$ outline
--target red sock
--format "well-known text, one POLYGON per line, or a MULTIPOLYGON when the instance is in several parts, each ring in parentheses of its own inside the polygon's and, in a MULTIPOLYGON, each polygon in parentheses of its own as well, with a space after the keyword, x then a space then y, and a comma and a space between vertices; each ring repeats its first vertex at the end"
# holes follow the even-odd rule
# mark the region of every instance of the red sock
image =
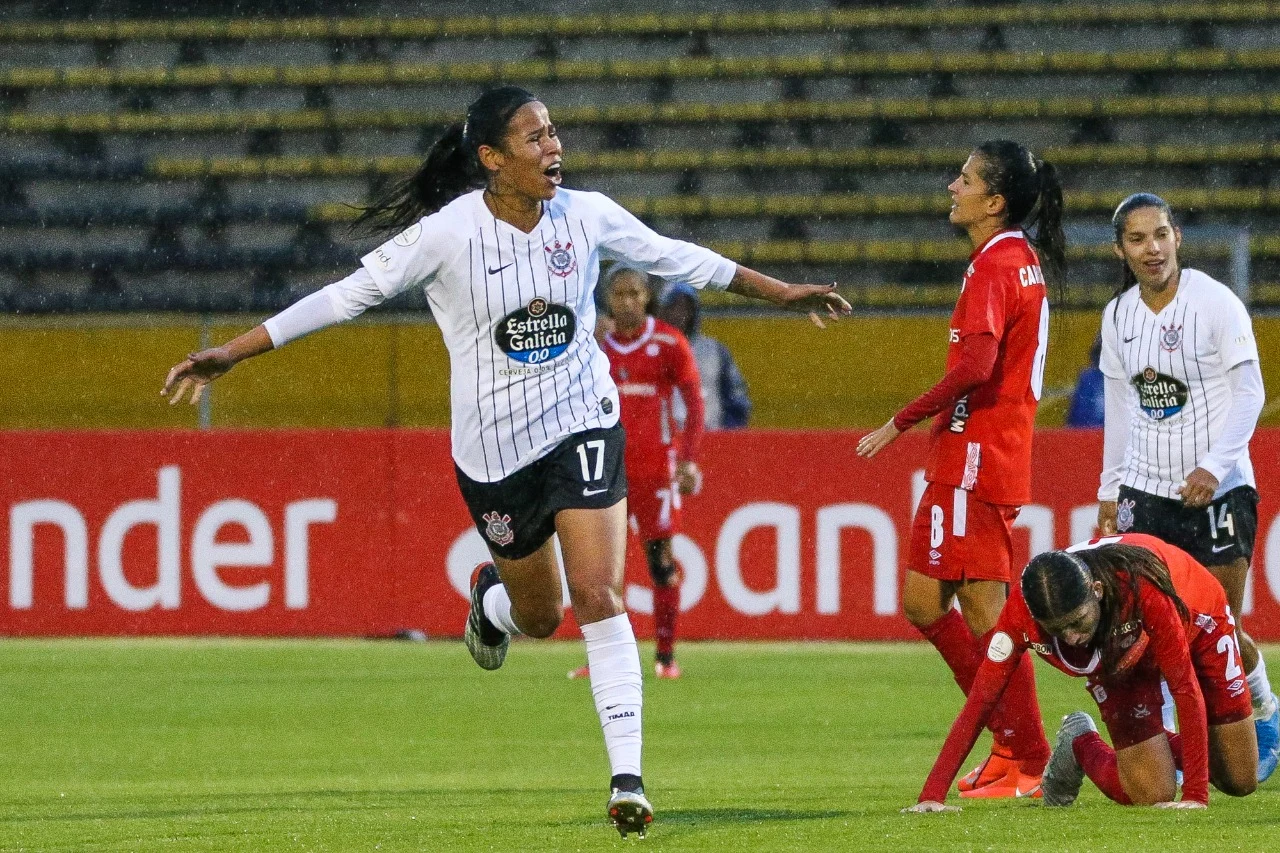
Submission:
POLYGON ((1166 731, 1166 735, 1172 754, 1176 770, 1183 770, 1183 754, 1181 733, 1166 731))
POLYGON ((1131 800, 1125 792, 1119 778, 1115 751, 1104 742, 1097 732, 1088 732, 1075 738, 1072 744, 1072 749, 1077 761, 1087 777, 1110 799, 1122 805, 1132 805, 1131 800))
MULTIPOLYGON (((996 745, 1020 760, 1022 771, 1030 775, 1040 775, 1051 754, 1051 748, 1044 733, 1035 685, 1033 661, 1029 653, 1024 653, 988 723, 996 745)), ((990 632, 982 639, 980 648, 985 649, 990 641, 990 632)))
POLYGON ((965 695, 969 694, 981 657, 981 652, 974 635, 960 613, 954 609, 949 609, 945 615, 931 624, 919 629, 924 636, 939 652, 950 668, 956 682, 965 695))
POLYGON ((654 589, 654 610, 657 659, 667 663, 673 658, 677 619, 679 611, 680 589, 678 585, 660 586, 654 589))

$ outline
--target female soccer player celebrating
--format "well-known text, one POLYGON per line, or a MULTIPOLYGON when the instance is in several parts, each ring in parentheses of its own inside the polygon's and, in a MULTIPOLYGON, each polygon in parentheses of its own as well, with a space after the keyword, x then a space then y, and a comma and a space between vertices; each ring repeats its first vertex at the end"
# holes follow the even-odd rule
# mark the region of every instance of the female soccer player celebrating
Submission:
POLYGON ((1084 678, 1111 736, 1114 749, 1102 741, 1090 716, 1080 711, 1065 717, 1042 781, 1044 804, 1059 807, 1074 803, 1085 775, 1116 803, 1191 808, 1207 806, 1209 781, 1226 794, 1243 797, 1256 789, 1256 748, 1248 690, 1243 682, 1234 621, 1221 586, 1207 570, 1186 553, 1151 536, 1134 534, 1112 537, 1035 557, 1024 569, 1019 587, 1004 607, 970 693, 911 812, 955 810, 942 804, 950 783, 1028 647, 1066 674, 1084 678), (1162 676, 1174 697, 1181 734, 1165 731, 1160 714, 1162 676), (1183 800, 1175 804, 1177 766, 1184 770, 1183 800))
POLYGON ((573 608, 586 642, 593 692, 612 771, 608 818, 623 833, 644 832, 653 815, 641 781, 641 671, 635 638, 621 602, 627 518, 618 393, 594 336, 596 287, 601 259, 622 261, 661 277, 724 289, 812 315, 849 313, 849 306, 830 286, 792 285, 764 276, 698 246, 660 237, 604 195, 561 189, 562 146, 545 106, 522 88, 504 87, 487 92, 469 106, 465 122, 449 127, 415 174, 366 211, 363 219, 396 235, 363 258, 361 268, 220 347, 192 354, 169 372, 163 391, 175 403, 189 393, 194 403, 208 384, 239 362, 351 317, 414 286, 423 288, 450 355, 452 453, 461 492, 494 558, 474 574, 465 640, 473 658, 485 670, 501 667, 512 633, 547 638, 563 619, 560 569, 551 535, 558 534, 573 608))
MULTIPOLYGON (((1179 266, 1181 235, 1169 206, 1158 196, 1141 192, 1124 199, 1113 214, 1116 254, 1124 263, 1124 284, 1103 312, 1100 368, 1104 376, 1104 460, 1099 493, 1099 530, 1103 533, 1125 532, 1150 533, 1189 552, 1221 581, 1233 610, 1240 613, 1256 534, 1258 495, 1248 445, 1265 401, 1258 348, 1246 307, 1229 288, 1199 271, 1179 266)), ((1272 775, 1280 755, 1280 715, 1261 654, 1242 626, 1237 627, 1244 669, 1252 697, 1259 748, 1259 782, 1272 775)))
MULTIPOLYGON (((858 455, 871 458, 917 422, 936 414, 925 489, 915 517, 903 595, 904 614, 940 652, 962 690, 968 692, 989 635, 1004 602, 1013 567, 1011 529, 1020 507, 1030 500, 1031 438, 1046 356, 1049 308, 1038 251, 1055 274, 1064 268, 1065 239, 1062 230, 1062 191, 1054 168, 1014 141, 993 141, 977 146, 948 190, 953 200, 949 221, 965 230, 974 248, 952 318, 946 371, 943 380, 857 444, 858 455), (959 597, 963 615, 951 606, 959 597)), ((962 796, 1008 797, 1034 788, 1050 752, 1040 720, 1030 659, 1025 660, 991 724, 995 742, 991 757, 959 783, 962 796)))

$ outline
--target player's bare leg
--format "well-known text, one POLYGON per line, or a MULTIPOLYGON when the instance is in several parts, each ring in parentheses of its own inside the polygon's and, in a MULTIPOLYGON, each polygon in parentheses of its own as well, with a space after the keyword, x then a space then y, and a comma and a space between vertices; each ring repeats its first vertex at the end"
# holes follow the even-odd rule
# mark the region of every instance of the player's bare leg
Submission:
POLYGON ((1258 783, 1257 765, 1258 761, 1258 748, 1253 720, 1246 719, 1234 723, 1210 726, 1208 731, 1209 741, 1210 781, 1219 791, 1230 796, 1247 796, 1256 790, 1258 783))
MULTIPOLYGON (((1123 792, 1132 805, 1152 805, 1175 800, 1177 792, 1175 760, 1167 738, 1163 733, 1140 743, 1115 752, 1116 769, 1123 792)), ((1112 793, 1103 789, 1110 797, 1112 793)))
POLYGON ((1257 743, 1257 781, 1264 781, 1271 776, 1280 760, 1280 710, 1268 678, 1265 663, 1254 640, 1245 632, 1241 615, 1249 565, 1246 559, 1240 558, 1230 563, 1207 567, 1222 585, 1232 611, 1236 618, 1236 633, 1242 665, 1250 690, 1254 713, 1253 718, 1257 743))
POLYGON ((520 633, 536 638, 546 638, 553 634, 564 618, 563 591, 560 578, 560 571, 553 540, 549 539, 538 550, 526 557, 515 560, 493 557, 510 601, 510 620, 520 633))
POLYGON ((566 509, 557 514, 556 523, 571 601, 585 640, 594 702, 599 716, 611 767, 610 798, 607 805, 607 817, 625 838, 632 831, 643 837, 653 819, 653 809, 645 795, 641 774, 641 732, 642 680, 637 643, 623 605, 622 587, 627 529, 626 500, 605 509, 566 509))
POLYGON ((679 609, 681 577, 679 567, 674 557, 670 538, 646 541, 645 547, 649 571, 653 582, 655 631, 657 644, 655 663, 655 674, 660 678, 676 679, 680 677, 681 671, 674 658, 674 646, 679 609))

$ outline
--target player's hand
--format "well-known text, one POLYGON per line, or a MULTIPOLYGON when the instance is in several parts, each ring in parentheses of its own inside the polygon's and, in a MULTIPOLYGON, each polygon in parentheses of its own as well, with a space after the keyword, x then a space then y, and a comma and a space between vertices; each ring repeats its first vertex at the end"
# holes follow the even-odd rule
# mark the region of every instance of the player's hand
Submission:
POLYGON ((681 495, 696 495, 701 491, 703 479, 699 467, 692 461, 677 462, 676 471, 676 477, 677 489, 681 495))
POLYGON ((615 330, 615 324, 613 318, 602 313, 598 313, 594 331, 594 335, 597 342, 602 345, 607 335, 612 334, 615 330))
POLYGON ((169 397, 170 406, 179 402, 190 391, 190 403, 195 404, 200 400, 208 384, 228 371, 236 362, 226 347, 216 347, 187 355, 187 359, 174 366, 168 374, 160 395, 169 397))
POLYGON ((902 814, 950 813, 957 813, 961 811, 961 807, 948 805, 934 801, 924 801, 907 808, 901 809, 902 814))
POLYGON ((790 284, 777 304, 785 308, 808 313, 810 320, 820 328, 825 328, 824 319, 838 320, 840 316, 852 314, 852 309, 848 302, 836 292, 836 283, 828 285, 810 285, 790 284))
POLYGON ((1097 527, 1100 535, 1107 536, 1117 534, 1117 528, 1118 506, 1117 501, 1100 501, 1098 510, 1097 527))
POLYGON ((886 424, 859 440, 856 450, 857 454, 861 457, 869 459, 873 457, 895 440, 901 433, 896 427, 892 419, 886 424))
POLYGON ((1197 801, 1184 800, 1180 801, 1168 801, 1155 804, 1155 808, 1188 810, 1191 809, 1203 809, 1207 808, 1207 804, 1197 801))
POLYGON ((1207 506, 1211 501, 1219 485, 1218 479, 1212 474, 1203 468, 1198 467, 1188 474, 1183 484, 1178 490, 1186 507, 1196 508, 1207 506))

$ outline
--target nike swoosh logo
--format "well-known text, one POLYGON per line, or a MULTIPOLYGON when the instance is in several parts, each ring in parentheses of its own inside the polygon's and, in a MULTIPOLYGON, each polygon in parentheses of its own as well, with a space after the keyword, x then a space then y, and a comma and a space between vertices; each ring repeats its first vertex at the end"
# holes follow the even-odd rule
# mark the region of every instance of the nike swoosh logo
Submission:
POLYGON ((1230 543, 1220 546, 1214 546, 1210 549, 1212 553, 1218 553, 1226 550, 1234 546, 1234 543, 1230 543))
POLYGON ((514 264, 514 261, 507 264, 496 268, 488 268, 488 275, 495 275, 506 269, 514 264))
POLYGON ((1137 336, 1133 336, 1133 337, 1124 338, 1122 343, 1127 343, 1131 342, 1137 338, 1137 336))
POLYGON ((591 496, 603 493, 609 490, 605 488, 594 489, 584 488, 583 493, 584 496, 591 496))
POLYGON ((1035 794, 1041 790, 1041 784, 1037 784, 1025 791, 1018 786, 1015 786, 1015 798, 1021 798, 1034 797, 1035 794))

